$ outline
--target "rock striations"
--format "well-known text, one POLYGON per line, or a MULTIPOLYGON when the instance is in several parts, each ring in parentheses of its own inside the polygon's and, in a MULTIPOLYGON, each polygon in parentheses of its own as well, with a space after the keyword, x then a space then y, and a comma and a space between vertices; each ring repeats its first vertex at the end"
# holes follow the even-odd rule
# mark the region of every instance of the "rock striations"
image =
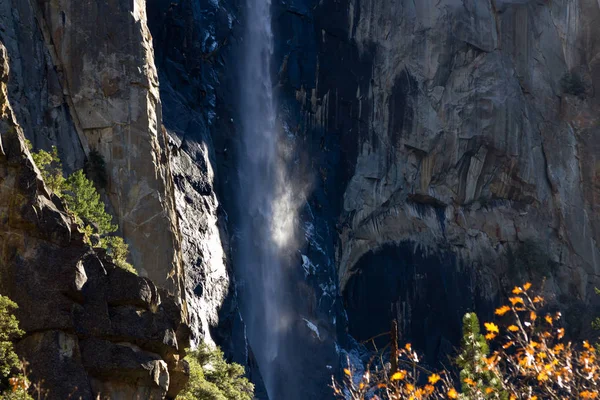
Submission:
POLYGON ((147 278, 140 277, 114 266, 100 250, 94 250, 84 243, 83 236, 59 199, 48 192, 26 146, 24 136, 8 100, 7 82, 9 69, 6 49, 2 46, 0 52, 0 215, 2 219, 0 226, 0 293, 8 296, 19 304, 18 317, 26 334, 17 344, 17 352, 29 362, 30 378, 35 382, 41 381, 50 399, 83 398, 133 399, 138 398, 158 399, 175 397, 187 380, 185 363, 181 360, 189 343, 189 330, 179 300, 163 289, 158 288, 147 278))
MULTIPOLYGON (((435 361, 451 350, 461 330, 456 317, 470 308, 485 313, 509 284, 527 279, 543 282, 574 327, 586 328, 585 316, 599 301, 592 288, 600 285, 600 102, 597 93, 600 83, 600 6, 597 0, 290 0, 273 2, 273 71, 280 124, 292 149, 289 153, 306 199, 298 214, 299 245, 290 256, 294 315, 289 316, 299 349, 297 374, 305 386, 290 390, 302 398, 329 398, 322 387, 357 342, 383 331, 394 316, 404 338, 428 336, 418 345, 435 361)), ((232 264, 237 251, 236 196, 240 196, 235 150, 240 139, 238 54, 244 46, 245 2, 206 0, 0 0, 0 40, 5 44, 12 72, 8 82, 3 68, 0 203, 2 207, 0 289, 21 304, 21 318, 28 335, 18 346, 22 354, 44 354, 36 369, 59 390, 66 390, 54 365, 64 366, 84 396, 107 391, 116 398, 177 390, 182 371, 176 361, 187 338, 183 321, 191 320, 193 341, 216 339, 238 362, 253 362, 236 304, 232 264), (91 149, 101 152, 107 164, 109 182, 103 194, 132 251, 132 262, 144 278, 127 275, 85 245, 57 199, 49 196, 30 161, 17 120, 37 148, 56 144, 68 170, 82 168, 91 149)))
POLYGON ((131 260, 141 274, 177 295, 182 291, 183 277, 179 234, 173 196, 173 182, 169 168, 167 138, 162 129, 161 109, 151 36, 146 25, 146 2, 141 0, 108 2, 40 1, 1 0, 3 29, 2 39, 6 44, 16 78, 11 79, 10 92, 18 117, 26 122, 26 134, 36 146, 58 145, 60 153, 69 168, 81 168, 90 149, 98 151, 106 162, 108 182, 105 192, 108 202, 125 239, 130 246, 131 260))

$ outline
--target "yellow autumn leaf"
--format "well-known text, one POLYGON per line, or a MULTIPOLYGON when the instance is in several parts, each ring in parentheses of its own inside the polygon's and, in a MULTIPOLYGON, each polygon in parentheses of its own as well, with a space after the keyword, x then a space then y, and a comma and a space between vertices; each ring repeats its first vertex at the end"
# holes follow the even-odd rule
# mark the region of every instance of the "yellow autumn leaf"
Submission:
POLYGON ((550 315, 546 315, 545 317, 545 321, 549 324, 551 325, 553 324, 553 320, 551 316, 550 315))
POLYGON ((393 374, 391 378, 392 381, 401 380, 403 380, 406 376, 406 372, 404 369, 393 374))
POLYGON ((534 321, 537 319, 537 314, 533 311, 531 311, 530 314, 530 318, 533 322, 534 321))
POLYGON ((496 336, 497 335, 493 333, 489 333, 485 335, 485 339, 489 341, 490 340, 494 339, 496 336))
POLYGON ((524 284, 523 287, 524 290, 529 290, 531 288, 532 284, 529 282, 528 282, 524 284))
POLYGON ((428 379, 428 382, 432 384, 433 385, 434 385, 442 378, 439 375, 434 373, 435 374, 430 375, 428 379))
POLYGON ((495 314, 501 316, 510 311, 510 307, 506 306, 508 305, 503 305, 503 306, 495 310, 495 314))
POLYGON ((488 387, 485 389, 485 393, 487 394, 491 394, 490 393, 494 392, 494 389, 490 387, 488 387))
POLYGON ((522 289, 519 287, 514 287, 514 289, 512 291, 513 294, 518 294, 516 295, 523 293, 523 289, 522 289))
POLYGON ((349 369, 344 369, 344 373, 348 376, 351 376, 351 373, 349 369))
POLYGON ((509 300, 513 306, 520 303, 521 304, 523 304, 524 301, 523 300, 521 297, 510 297, 509 300))
POLYGON ((557 337, 559 340, 563 338, 565 333, 565 332, 564 328, 560 328, 557 330, 558 334, 557 337))
POLYGON ((458 397, 458 392, 453 388, 451 388, 447 393, 447 397, 451 399, 457 399, 458 397))
POLYGON ((487 331, 491 333, 499 333, 499 329, 497 325, 493 323, 489 323, 485 322, 484 325, 487 331))
POLYGON ((564 350, 564 344, 560 343, 556 345, 555 345, 553 349, 554 352, 559 352, 563 350, 564 350))
POLYGON ((516 332, 519 331, 519 328, 515 325, 509 325, 507 329, 512 332, 516 332))

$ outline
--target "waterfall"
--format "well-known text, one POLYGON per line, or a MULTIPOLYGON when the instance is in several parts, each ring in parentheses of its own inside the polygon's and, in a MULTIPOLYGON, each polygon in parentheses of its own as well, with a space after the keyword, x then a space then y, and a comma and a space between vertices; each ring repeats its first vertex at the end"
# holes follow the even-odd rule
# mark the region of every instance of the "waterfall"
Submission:
POLYGON ((241 69, 240 110, 242 133, 240 144, 238 164, 241 188, 238 197, 239 219, 239 241, 235 257, 236 273, 238 277, 241 308, 247 330, 248 339, 254 353, 271 400, 275 400, 281 396, 277 393, 283 374, 277 362, 289 313, 286 309, 285 288, 285 275, 283 269, 282 250, 286 245, 293 230, 293 212, 290 201, 290 189, 285 180, 285 161, 280 157, 279 132, 276 115, 270 70, 273 47, 273 37, 271 25, 271 0, 247 0, 246 22, 241 69))

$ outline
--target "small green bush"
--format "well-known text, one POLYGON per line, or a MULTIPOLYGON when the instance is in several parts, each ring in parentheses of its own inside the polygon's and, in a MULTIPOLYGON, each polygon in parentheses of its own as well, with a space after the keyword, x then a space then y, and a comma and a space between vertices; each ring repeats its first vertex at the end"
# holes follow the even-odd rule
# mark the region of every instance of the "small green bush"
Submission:
POLYGON ((63 197, 70 211, 74 213, 83 225, 92 225, 94 232, 103 235, 115 232, 118 226, 112 224, 112 216, 105 211, 105 206, 92 182, 84 174, 82 170, 78 170, 69 176, 66 180, 62 192, 63 197))
POLYGON ((489 398, 498 398, 508 400, 508 394, 503 392, 501 382, 487 367, 487 358, 490 352, 489 346, 484 336, 480 331, 480 323, 476 313, 466 313, 463 318, 463 335, 461 343, 461 351, 456 359, 456 363, 460 369, 460 379, 462 391, 466 398, 476 398, 476 393, 484 393, 487 387, 495 389, 490 394, 489 398))
POLYGON ((17 304, 5 296, 0 295, 0 379, 3 387, 8 388, 0 393, 0 400, 33 400, 27 390, 30 384, 27 378, 22 374, 12 374, 17 371, 22 372, 23 366, 14 350, 14 341, 25 334, 19 327, 18 321, 13 312, 18 308, 17 304))
MULTIPOLYGON (((136 274, 135 268, 127 262, 128 246, 121 237, 112 235, 119 227, 112 223, 112 216, 106 212, 105 205, 92 181, 84 174, 83 170, 78 170, 65 179, 63 175, 62 166, 56 147, 54 145, 51 152, 40 150, 36 152, 31 152, 33 159, 41 173, 44 180, 49 189, 64 200, 69 211, 73 213, 76 220, 82 227, 88 242, 91 235, 96 234, 100 236, 100 247, 106 249, 108 255, 112 257, 115 264, 120 267, 136 274)), ((105 170, 104 161, 97 151, 91 153, 90 158, 91 162, 94 166, 94 174, 101 180, 107 177, 101 173, 105 170)), ((32 147, 28 140, 27 145, 31 151, 32 147)))
POLYGON ((137 273, 135 269, 131 264, 127 262, 127 257, 129 253, 128 246, 121 237, 117 236, 106 236, 100 239, 100 247, 101 247, 107 250, 107 254, 112 257, 115 264, 121 268, 133 273, 137 273))
MULTIPOLYGON (((65 178, 63 177, 62 166, 56 146, 52 146, 52 152, 48 152, 41 150, 38 152, 31 152, 32 157, 36 165, 40 171, 46 185, 52 192, 60 196, 62 188, 64 187, 65 178)), ((31 142, 27 140, 26 143, 29 149, 32 150, 32 146, 31 142)))
POLYGON ((197 350, 190 353, 186 358, 190 366, 190 379, 184 390, 177 396, 177 400, 252 400, 255 386, 244 377, 244 369, 241 365, 234 363, 227 363, 224 358, 222 351, 218 348, 212 349, 204 343, 197 350))
POLYGON ((24 333, 19 327, 18 321, 13 313, 16 308, 17 310, 17 304, 10 300, 8 297, 0 295, 0 378, 6 378, 10 375, 12 370, 17 368, 21 365, 18 357, 14 351, 13 341, 21 337, 24 333))

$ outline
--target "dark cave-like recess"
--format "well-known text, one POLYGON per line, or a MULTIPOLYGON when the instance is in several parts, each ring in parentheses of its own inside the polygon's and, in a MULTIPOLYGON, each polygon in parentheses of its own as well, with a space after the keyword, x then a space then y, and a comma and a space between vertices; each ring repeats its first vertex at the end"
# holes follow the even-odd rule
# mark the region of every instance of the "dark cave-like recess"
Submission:
MULTIPOLYGON (((418 351, 423 353, 428 364, 440 363, 448 365, 448 358, 460 344, 462 315, 469 311, 475 311, 482 317, 488 317, 492 308, 491 303, 483 299, 473 276, 471 268, 462 268, 453 254, 440 250, 431 249, 426 250, 408 242, 398 245, 386 245, 379 249, 365 254, 354 267, 357 273, 351 277, 343 293, 349 322, 349 333, 360 343, 390 330, 391 322, 395 316, 398 322, 401 343, 411 342, 418 351)), ((389 336, 385 335, 374 340, 377 347, 381 348, 389 343, 389 336)))

